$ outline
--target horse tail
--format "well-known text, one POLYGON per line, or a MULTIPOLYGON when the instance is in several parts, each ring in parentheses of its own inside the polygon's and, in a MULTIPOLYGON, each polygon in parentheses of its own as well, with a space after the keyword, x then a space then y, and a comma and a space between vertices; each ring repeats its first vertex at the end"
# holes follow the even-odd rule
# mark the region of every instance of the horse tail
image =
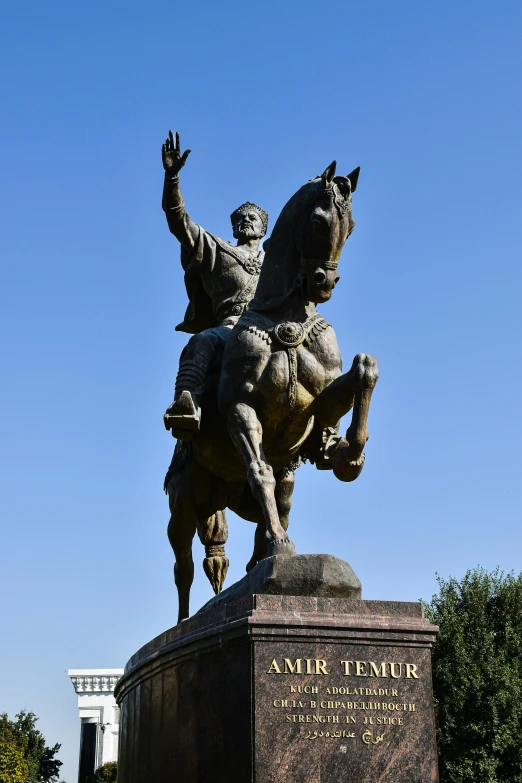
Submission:
POLYGON ((229 561, 225 554, 225 544, 228 538, 228 527, 224 510, 219 510, 215 514, 208 518, 202 526, 198 526, 198 534, 202 543, 205 547, 205 558, 203 562, 203 566, 205 573, 211 584, 215 594, 220 593, 225 580, 229 565, 229 561))

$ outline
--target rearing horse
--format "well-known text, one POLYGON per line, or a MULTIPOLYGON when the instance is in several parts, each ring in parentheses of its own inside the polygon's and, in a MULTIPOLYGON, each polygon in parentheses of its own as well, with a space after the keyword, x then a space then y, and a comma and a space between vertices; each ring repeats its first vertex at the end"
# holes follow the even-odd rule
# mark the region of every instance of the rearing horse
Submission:
POLYGON ((303 186, 283 208, 269 240, 255 298, 231 332, 218 366, 202 391, 202 429, 191 443, 178 442, 165 482, 171 513, 168 534, 176 559, 174 573, 179 596, 179 621, 189 615, 189 592, 193 580, 192 541, 196 531, 205 547, 204 569, 216 593, 220 591, 229 565, 223 549, 228 535, 224 509, 228 507, 242 517, 257 524, 254 549, 247 571, 266 556, 296 553, 287 533, 295 468, 304 457, 321 469, 331 468, 338 479, 350 482, 359 476, 364 463, 363 449, 368 437, 366 424, 371 396, 378 377, 377 361, 367 354, 357 354, 348 373, 342 374, 342 362, 334 330, 318 313, 315 304, 327 302, 339 278, 338 261, 345 242, 355 225, 352 216, 352 193, 356 190, 359 168, 347 176, 335 176, 335 161, 323 173, 303 186), (340 419, 353 407, 352 420, 344 439, 338 435, 340 419))

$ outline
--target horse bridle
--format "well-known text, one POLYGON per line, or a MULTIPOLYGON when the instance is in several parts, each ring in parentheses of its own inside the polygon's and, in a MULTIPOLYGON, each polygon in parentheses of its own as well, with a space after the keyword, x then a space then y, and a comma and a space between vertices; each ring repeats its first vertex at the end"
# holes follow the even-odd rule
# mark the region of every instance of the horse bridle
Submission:
POLYGON ((301 259, 302 264, 307 266, 310 265, 310 266, 315 265, 316 267, 320 267, 326 270, 330 270, 335 271, 338 267, 338 263, 324 260, 323 259, 307 257, 302 256, 301 259))
POLYGON ((322 191, 322 195, 330 197, 331 196, 334 204, 342 218, 350 207, 350 200, 349 196, 346 198, 343 197, 337 185, 334 182, 331 187, 327 188, 322 191))

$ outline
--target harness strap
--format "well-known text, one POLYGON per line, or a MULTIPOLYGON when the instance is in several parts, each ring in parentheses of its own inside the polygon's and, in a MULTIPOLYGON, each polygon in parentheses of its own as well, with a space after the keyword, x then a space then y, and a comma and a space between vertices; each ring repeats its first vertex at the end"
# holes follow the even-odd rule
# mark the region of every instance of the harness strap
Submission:
POLYGON ((289 418, 291 418, 297 399, 298 374, 297 349, 302 344, 309 348, 320 334, 331 325, 317 313, 310 317, 305 323, 286 321, 275 324, 255 311, 248 310, 240 319, 237 325, 257 337, 270 346, 275 342, 285 349, 288 357, 289 369, 288 395, 290 412, 289 418))

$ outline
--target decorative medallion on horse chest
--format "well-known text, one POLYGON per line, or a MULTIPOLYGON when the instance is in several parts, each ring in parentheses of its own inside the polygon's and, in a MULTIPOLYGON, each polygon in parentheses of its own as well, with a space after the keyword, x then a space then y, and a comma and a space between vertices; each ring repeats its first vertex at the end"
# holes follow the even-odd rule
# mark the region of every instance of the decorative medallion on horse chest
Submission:
POLYGON ((307 334, 305 327, 299 322, 286 321, 274 326, 273 333, 275 338, 287 351, 289 366, 289 375, 288 398, 290 413, 290 418, 295 407, 297 399, 298 369, 297 364, 297 347, 302 344, 307 334))
POLYGON ((303 341, 305 337, 305 330, 302 324, 298 322, 293 322, 287 321, 274 326, 274 335, 280 344, 281 343, 284 347, 293 348, 299 346, 303 341))

